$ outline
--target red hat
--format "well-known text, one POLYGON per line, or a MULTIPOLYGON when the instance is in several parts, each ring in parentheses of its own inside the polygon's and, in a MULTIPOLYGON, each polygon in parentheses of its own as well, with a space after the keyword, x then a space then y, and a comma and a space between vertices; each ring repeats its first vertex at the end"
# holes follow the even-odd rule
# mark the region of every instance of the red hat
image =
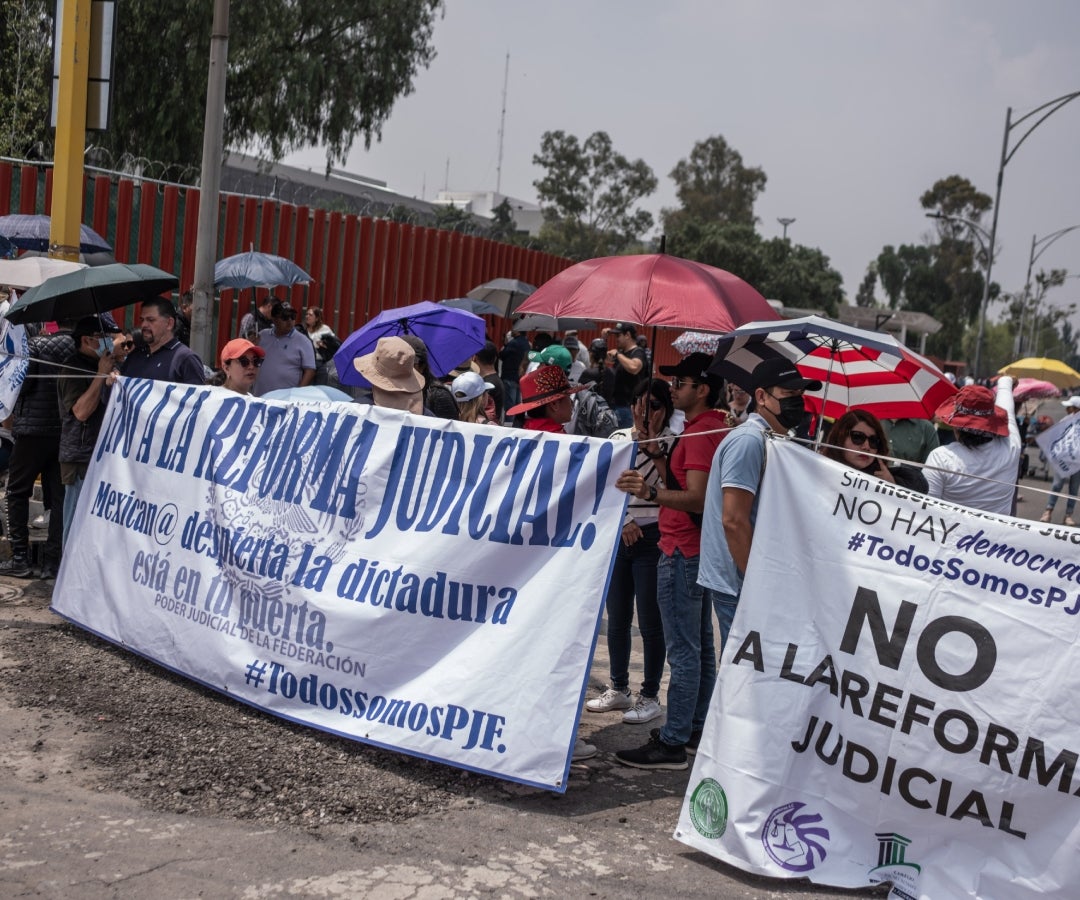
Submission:
POLYGON ((1009 435, 1008 414, 1006 410, 996 405, 994 393, 988 388, 976 385, 968 385, 942 403, 935 413, 936 417, 946 424, 958 429, 992 434, 996 436, 1005 436, 1009 435))
POLYGON ((505 414, 511 416, 519 414, 586 389, 588 385, 571 386, 565 373, 559 365, 544 365, 525 375, 520 380, 519 385, 523 402, 506 410, 505 414))

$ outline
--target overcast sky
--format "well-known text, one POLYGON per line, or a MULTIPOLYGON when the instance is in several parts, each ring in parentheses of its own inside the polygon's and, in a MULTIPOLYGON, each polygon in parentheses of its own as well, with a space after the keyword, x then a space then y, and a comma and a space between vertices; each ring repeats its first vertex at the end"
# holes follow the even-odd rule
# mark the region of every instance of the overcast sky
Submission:
MULTIPOLYGON (((960 173, 993 197, 1007 108, 1014 109, 1014 119, 1059 96, 1080 90, 1080 3, 1075 0, 910 0, 886 3, 875 0, 717 0, 646 2, 639 0, 547 0, 531 4, 509 0, 450 0, 435 30, 436 60, 416 78, 414 94, 399 100, 377 145, 353 150, 345 169, 385 181, 404 194, 433 198, 438 190, 491 190, 496 187, 499 127, 506 53, 510 54, 501 189, 511 196, 536 201, 533 183, 541 174, 532 162, 544 131, 562 129, 583 139, 596 130, 608 131, 618 152, 651 165, 661 184, 644 205, 655 213, 676 201, 669 171, 701 139, 718 134, 769 177, 756 208, 765 237, 781 234, 778 217, 796 218, 787 233, 794 241, 821 248, 842 275, 851 299, 869 264, 886 244, 921 243, 930 229, 917 199, 938 178, 960 173)), ((1022 289, 1032 239, 1080 222, 1080 103, 1079 98, 1038 127, 1005 169, 994 277, 1006 291, 1022 289)), ((1080 275, 1080 228, 1048 248, 1035 267, 1063 267, 1080 275)), ((1051 294, 1054 303, 1080 299, 1080 278, 1051 294)), ((291 164, 325 166, 320 150, 288 156, 291 164)), ((1019 127, 1012 132, 1010 148, 1024 135, 1019 127)))

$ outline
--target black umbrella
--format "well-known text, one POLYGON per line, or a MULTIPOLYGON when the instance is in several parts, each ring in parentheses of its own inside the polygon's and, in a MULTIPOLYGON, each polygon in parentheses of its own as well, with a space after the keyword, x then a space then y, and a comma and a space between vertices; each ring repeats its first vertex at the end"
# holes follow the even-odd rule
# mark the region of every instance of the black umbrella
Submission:
POLYGON ((155 267, 143 264, 118 264, 87 268, 51 278, 26 292, 9 308, 6 319, 17 324, 75 319, 135 303, 177 288, 179 283, 177 277, 155 267))

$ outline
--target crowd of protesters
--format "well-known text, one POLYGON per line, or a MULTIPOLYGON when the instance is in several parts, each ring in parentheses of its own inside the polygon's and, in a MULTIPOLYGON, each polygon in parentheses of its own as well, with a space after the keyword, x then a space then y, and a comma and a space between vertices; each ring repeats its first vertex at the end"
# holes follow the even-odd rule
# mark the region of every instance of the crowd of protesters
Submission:
MULTIPOLYGON (((711 375, 712 356, 696 352, 654 374, 650 349, 632 323, 617 323, 585 348, 574 333, 507 334, 500 348, 491 340, 442 378, 431 372, 428 347, 415 334, 380 338, 371 352, 348 361, 368 386, 349 390, 355 402, 478 425, 636 441, 636 465, 618 476, 614 486, 630 495, 606 599, 610 684, 584 706, 592 714, 618 713, 630 725, 663 719, 644 745, 616 752, 619 763, 638 768, 684 769, 698 746, 717 673, 714 614, 722 653, 737 606, 752 544, 768 434, 807 439, 817 430, 803 396, 822 387, 782 359, 761 362, 740 386, 711 375), (630 681, 631 634, 636 613, 645 667, 637 691, 630 681), (667 697, 659 696, 665 662, 671 670, 667 697)), ((342 344, 315 306, 298 313, 291 304, 268 295, 255 303, 210 370, 189 347, 189 296, 177 306, 160 298, 142 303, 136 331, 130 336, 108 315, 91 316, 30 337, 30 369, 12 418, 0 433, 0 465, 7 464, 9 560, 0 562, 0 574, 31 578, 29 503, 38 480, 52 516, 40 555, 39 578, 55 578, 112 384, 122 375, 189 384, 208 384, 256 397, 316 385, 342 386, 334 355, 342 344)), ((937 410, 938 428, 924 420, 879 420, 867 410, 852 409, 831 424, 819 452, 870 477, 991 512, 1015 512, 1015 480, 1022 447, 1008 376, 996 388, 967 384, 937 410)), ((578 739, 574 759, 589 759, 598 749, 578 739)), ((1072 478, 1065 524, 1071 526, 1078 478, 1072 478)), ((1070 414, 1080 408, 1080 398, 1064 402, 1070 414)), ((1052 496, 1042 520, 1049 521, 1056 497, 1052 496)))

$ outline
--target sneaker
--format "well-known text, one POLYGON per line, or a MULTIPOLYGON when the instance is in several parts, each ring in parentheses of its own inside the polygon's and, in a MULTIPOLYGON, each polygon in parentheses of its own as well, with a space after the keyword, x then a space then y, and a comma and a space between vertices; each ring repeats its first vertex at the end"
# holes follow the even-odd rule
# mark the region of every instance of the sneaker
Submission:
POLYGON ((597 747, 584 741, 583 739, 577 737, 573 750, 571 759, 575 762, 589 759, 595 757, 598 752, 597 747))
POLYGON ((633 704, 629 690, 622 691, 609 687, 604 693, 586 702, 586 709, 591 712, 604 712, 616 710, 629 710, 633 704))
POLYGON ((1040 517, 1039 521, 1042 523, 1049 523, 1051 520, 1052 510, 1045 510, 1040 517))
POLYGON ((1077 527, 1076 523, 1072 517, 1068 515, 1066 515, 1062 523, 1067 527, 1077 527))
POLYGON ((639 693, 633 706, 624 713, 622 720, 626 723, 639 724, 648 722, 662 715, 662 709, 657 698, 647 697, 639 693))
POLYGON ((40 579, 45 580, 56 580, 58 573, 58 566, 54 564, 47 564, 42 565, 40 572, 40 579))
POLYGON ((29 525, 34 528, 47 528, 50 521, 51 511, 47 509, 44 513, 34 518, 29 525))
POLYGON ((617 761, 624 765, 636 768, 647 769, 683 770, 688 769, 687 753, 683 746, 673 746, 666 744, 659 739, 659 729, 653 729, 649 742, 637 749, 617 751, 615 755, 617 761))
POLYGON ((31 569, 28 560, 25 556, 13 556, 12 558, 0 562, 0 575, 5 575, 10 577, 23 578, 31 577, 31 569))

